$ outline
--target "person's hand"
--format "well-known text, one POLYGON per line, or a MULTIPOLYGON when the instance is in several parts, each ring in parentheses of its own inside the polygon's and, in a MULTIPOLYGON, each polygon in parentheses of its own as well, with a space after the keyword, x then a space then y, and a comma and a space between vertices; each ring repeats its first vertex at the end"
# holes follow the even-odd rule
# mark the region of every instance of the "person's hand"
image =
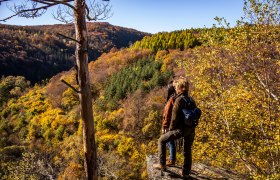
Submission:
POLYGON ((162 134, 164 134, 168 132, 169 131, 168 128, 163 128, 162 130, 162 134))

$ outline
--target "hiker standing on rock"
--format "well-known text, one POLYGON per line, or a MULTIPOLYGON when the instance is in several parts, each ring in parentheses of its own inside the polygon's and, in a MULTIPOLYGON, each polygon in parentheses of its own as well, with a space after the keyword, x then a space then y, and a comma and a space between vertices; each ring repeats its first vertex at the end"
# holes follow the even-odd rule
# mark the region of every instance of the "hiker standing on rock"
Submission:
POLYGON ((174 81, 173 84, 175 88, 176 93, 175 100, 172 110, 171 123, 170 121, 169 131, 162 135, 161 136, 158 141, 159 159, 160 163, 154 166, 155 168, 160 169, 166 171, 166 142, 173 141, 182 137, 183 137, 184 141, 184 163, 182 171, 183 178, 188 178, 191 170, 192 160, 192 145, 194 140, 195 134, 195 127, 189 127, 185 126, 184 121, 184 115, 182 112, 183 107, 191 110, 196 108, 196 104, 192 98, 188 96, 189 85, 188 81, 184 78, 179 79, 174 81), (188 101, 185 100, 188 99, 188 101))
MULTIPOLYGON (((173 85, 173 81, 171 81, 168 85, 168 92, 166 102, 166 104, 164 108, 163 118, 162 127, 162 134, 168 133, 171 120, 172 110, 175 99, 176 93, 175 89, 173 85)), ((166 163, 167 166, 175 165, 176 157, 176 147, 175 142, 176 141, 172 140, 168 142, 167 143, 169 150, 170 156, 166 163)))

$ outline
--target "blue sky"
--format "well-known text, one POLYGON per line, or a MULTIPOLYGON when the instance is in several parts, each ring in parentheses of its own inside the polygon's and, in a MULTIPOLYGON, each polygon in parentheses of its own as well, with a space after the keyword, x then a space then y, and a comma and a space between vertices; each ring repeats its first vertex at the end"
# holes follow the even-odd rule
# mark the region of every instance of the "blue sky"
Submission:
MULTIPOLYGON (((169 31, 185 29, 189 28, 210 27, 217 22, 213 19, 217 16, 220 17, 225 17, 232 27, 235 25, 236 20, 240 19, 243 13, 243 0, 111 0, 113 16, 105 21, 115 25, 132 28, 146 32, 154 33, 162 31, 169 31)), ((54 20, 51 14, 54 9, 49 9, 46 14, 39 18, 31 19, 20 18, 16 17, 6 22, 0 22, 5 24, 26 25, 60 24, 61 22, 54 20)), ((0 18, 3 18, 9 15, 10 11, 7 10, 6 6, 2 4, 0 7, 0 18)))

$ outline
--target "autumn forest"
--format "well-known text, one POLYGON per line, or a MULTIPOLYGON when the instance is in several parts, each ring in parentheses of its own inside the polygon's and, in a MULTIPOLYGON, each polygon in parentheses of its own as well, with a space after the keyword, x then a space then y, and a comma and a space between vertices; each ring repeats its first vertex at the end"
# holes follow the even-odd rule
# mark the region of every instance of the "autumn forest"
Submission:
MULTIPOLYGON (((195 99, 203 114, 197 127, 193 150, 193 161, 200 162, 216 167, 221 167, 239 174, 248 179, 280 179, 280 133, 279 101, 280 93, 280 35, 279 2, 269 11, 265 3, 258 5, 249 0, 244 9, 244 17, 253 18, 250 22, 241 19, 235 27, 229 27, 225 18, 216 18, 216 24, 211 28, 188 29, 151 34, 111 25, 107 23, 88 23, 89 53, 89 74, 98 162, 98 178, 103 179, 148 179, 146 168, 146 155, 157 154, 157 142, 161 132, 162 115, 167 93, 167 83, 178 76, 186 76, 191 84, 190 95, 195 99)), ((75 67, 75 44, 57 34, 66 31, 69 36, 74 36, 73 24, 37 26, 16 26, 0 24, 0 107, 0 179, 84 179, 83 137, 81 110, 78 93, 61 81, 65 81, 78 89, 77 74, 75 67)), ((178 164, 183 163, 183 151, 178 150, 178 164)))

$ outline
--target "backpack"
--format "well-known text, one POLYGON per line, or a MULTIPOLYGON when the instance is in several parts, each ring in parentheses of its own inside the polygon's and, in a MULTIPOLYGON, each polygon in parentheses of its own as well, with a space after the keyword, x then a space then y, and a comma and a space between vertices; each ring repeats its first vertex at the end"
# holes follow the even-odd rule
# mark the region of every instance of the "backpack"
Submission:
MULTIPOLYGON (((182 110, 184 117, 184 122, 185 126, 190 127, 195 127, 197 126, 202 113, 202 112, 199 108, 195 107, 194 109, 183 108, 182 110)), ((188 101, 184 98, 183 98, 186 103, 189 104, 190 102, 190 100, 188 101)))

